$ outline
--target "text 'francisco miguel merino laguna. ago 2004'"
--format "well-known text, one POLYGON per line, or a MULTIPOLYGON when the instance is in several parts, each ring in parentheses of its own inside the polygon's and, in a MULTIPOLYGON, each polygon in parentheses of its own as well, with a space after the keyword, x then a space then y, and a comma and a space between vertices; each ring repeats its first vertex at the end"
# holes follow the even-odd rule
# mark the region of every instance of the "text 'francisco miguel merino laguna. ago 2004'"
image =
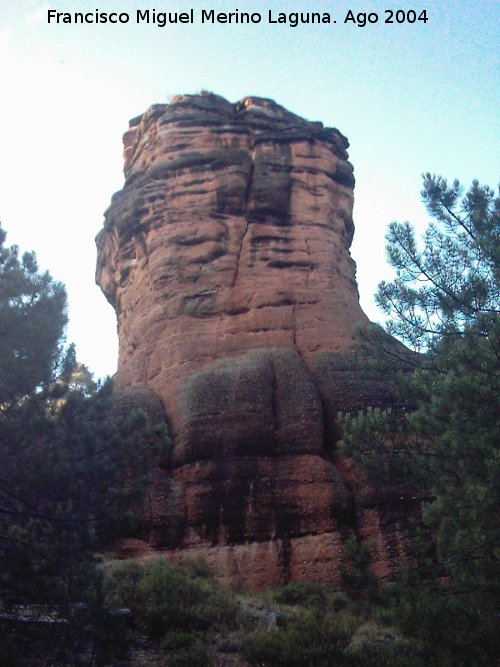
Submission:
POLYGON ((266 12, 246 12, 238 10, 231 12, 217 12, 213 9, 202 9, 196 12, 193 8, 182 11, 172 12, 158 11, 154 9, 137 9, 134 13, 126 12, 104 12, 97 9, 91 12, 62 12, 51 9, 47 9, 47 23, 52 24, 126 24, 133 23, 154 25, 161 28, 177 24, 238 24, 242 25, 267 23, 287 26, 293 28, 306 24, 335 24, 339 23, 350 24, 362 27, 379 23, 392 24, 414 24, 428 21, 427 10, 394 10, 388 9, 381 12, 355 12, 349 10, 337 19, 332 12, 278 12, 270 9, 266 12))

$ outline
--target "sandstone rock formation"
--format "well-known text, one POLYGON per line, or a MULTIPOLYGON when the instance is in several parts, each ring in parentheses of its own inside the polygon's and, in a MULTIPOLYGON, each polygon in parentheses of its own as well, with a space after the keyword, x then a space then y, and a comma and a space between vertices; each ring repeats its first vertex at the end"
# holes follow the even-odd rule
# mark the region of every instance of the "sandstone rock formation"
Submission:
POLYGON ((346 151, 349 143, 338 130, 304 120, 268 99, 248 97, 235 104, 211 94, 177 97, 169 104, 155 105, 133 121, 124 137, 126 181, 123 190, 114 196, 98 239, 97 281, 117 313, 120 348, 116 387, 150 388, 162 401, 175 441, 169 469, 158 471, 144 520, 143 538, 174 560, 192 552, 202 553, 221 576, 254 588, 296 579, 338 581, 346 541, 352 533, 376 540, 373 569, 383 575, 405 557, 401 533, 404 504, 398 491, 380 492, 334 452, 335 416, 339 409, 355 409, 386 401, 385 390, 367 372, 355 351, 354 326, 368 321, 359 305, 354 264, 349 253, 353 232, 353 170, 346 151))

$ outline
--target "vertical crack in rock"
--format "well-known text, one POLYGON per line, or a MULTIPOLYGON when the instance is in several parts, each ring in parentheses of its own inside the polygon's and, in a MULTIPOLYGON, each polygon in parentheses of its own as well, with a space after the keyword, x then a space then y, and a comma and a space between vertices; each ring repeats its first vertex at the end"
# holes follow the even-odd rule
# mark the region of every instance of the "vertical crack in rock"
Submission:
POLYGON ((281 564, 283 571, 283 584, 288 584, 292 578, 291 573, 292 549, 291 543, 289 539, 283 539, 281 543, 281 564))
POLYGON ((252 188, 253 183, 253 179, 255 167, 255 151, 252 151, 250 167, 245 193, 244 210, 246 215, 248 209, 248 205, 252 188))
POLYGON ((273 444, 272 448, 275 449, 277 445, 276 441, 279 430, 279 425, 277 403, 277 388, 276 369, 273 357, 271 356, 270 360, 271 366, 271 413, 272 417, 273 439, 273 444))
POLYGON ((244 202, 244 209, 245 225, 243 235, 242 235, 236 260, 235 270, 231 284, 233 288, 236 285, 238 278, 240 266, 241 256, 246 237, 249 230, 248 205, 252 188, 254 169, 254 161, 255 153, 253 150, 250 166, 250 171, 247 179, 244 202))
POLYGON ((314 265, 312 256, 310 251, 309 242, 309 241, 306 230, 304 230, 304 237, 305 245, 309 263, 310 263, 309 267, 309 271, 307 273, 307 290, 309 293, 310 285, 310 278, 311 274, 314 269, 314 265))
POLYGON ((248 219, 245 219, 245 225, 243 233, 241 238, 241 242, 239 244, 239 248, 238 253, 236 257, 236 262, 234 271, 231 283, 231 287, 235 287, 238 279, 240 268, 241 257, 245 240, 249 230, 249 223, 248 219))
MULTIPOLYGON (((97 281, 117 313, 120 348, 115 390, 153 391, 162 403, 175 440, 169 469, 163 472, 165 493, 159 493, 140 530, 156 545, 165 547, 170 559, 201 552, 219 575, 243 587, 258 588, 303 578, 339 584, 336 572, 348 528, 352 526, 363 539, 374 535, 380 545, 397 542, 393 514, 380 504, 374 484, 331 454, 338 434, 335 421, 338 410, 353 412, 381 400, 387 394, 380 382, 369 380, 363 359, 355 352, 354 327, 369 323, 360 306, 350 253, 354 178, 347 152, 348 142, 338 130, 299 117, 267 98, 247 97, 234 105, 214 94, 176 96, 170 104, 155 105, 132 122, 124 138, 126 182, 122 191, 114 195, 98 239, 97 281)), ((380 572, 391 570, 383 561, 380 572)))

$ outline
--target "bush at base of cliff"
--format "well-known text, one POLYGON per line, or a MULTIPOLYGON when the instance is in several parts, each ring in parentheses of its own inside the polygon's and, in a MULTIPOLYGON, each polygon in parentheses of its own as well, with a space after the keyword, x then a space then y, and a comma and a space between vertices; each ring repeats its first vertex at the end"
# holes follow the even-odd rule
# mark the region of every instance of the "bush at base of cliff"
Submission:
POLYGON ((230 631, 239 627, 242 614, 236 597, 211 578, 207 567, 199 561, 187 563, 185 567, 176 567, 163 560, 158 560, 148 565, 126 564, 117 567, 108 574, 107 599, 110 605, 129 607, 132 611, 137 631, 144 632, 159 645, 169 665, 209 666, 212 662, 212 649, 216 634, 230 631))
POLYGON ((379 586, 377 601, 355 599, 312 582, 297 582, 253 596, 232 593, 216 582, 202 561, 180 567, 158 560, 148 564, 129 563, 107 566, 106 603, 108 607, 129 607, 135 620, 130 635, 117 638, 122 645, 128 641, 129 661, 122 664, 137 664, 134 657, 143 637, 148 637, 150 655, 160 664, 176 667, 210 667, 217 663, 223 653, 232 665, 255 665, 261 667, 328 667, 332 665, 358 667, 446 667, 492 664, 470 650, 480 629, 474 622, 471 633, 463 633, 463 623, 449 606, 421 598, 415 587, 413 599, 406 589, 412 582, 379 586), (463 654, 454 652, 458 640, 463 654), (456 638, 461 631, 463 635, 461 641, 456 638))
POLYGON ((320 610, 324 610, 331 601, 331 594, 327 586, 313 582, 292 582, 274 591, 272 597, 273 601, 279 604, 290 605, 297 605, 320 610))
POLYGON ((283 667, 306 667, 313 665, 320 667, 332 665, 349 665, 354 664, 346 651, 357 624, 355 619, 345 615, 335 618, 330 615, 324 615, 316 611, 300 610, 295 614, 281 627, 270 631, 260 630, 246 637, 243 643, 243 655, 251 665, 283 667))
POLYGON ((138 585, 142 607, 140 611, 142 621, 150 634, 158 636, 173 627, 181 629, 187 628, 202 631, 212 628, 227 627, 233 624, 237 608, 228 592, 208 580, 191 578, 186 572, 163 561, 159 561, 150 567, 138 585))
POLYGON ((212 667, 214 660, 211 649, 202 633, 193 631, 185 631, 171 630, 166 632, 161 643, 161 651, 165 656, 168 667, 212 667))

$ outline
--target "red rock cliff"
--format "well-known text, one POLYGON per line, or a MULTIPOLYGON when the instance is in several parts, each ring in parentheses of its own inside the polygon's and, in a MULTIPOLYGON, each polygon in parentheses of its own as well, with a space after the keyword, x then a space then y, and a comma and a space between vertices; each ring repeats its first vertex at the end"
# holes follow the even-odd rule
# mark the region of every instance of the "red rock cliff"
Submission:
POLYGON ((170 104, 156 105, 132 122, 125 136, 125 187, 114 196, 98 240, 97 281, 117 313, 120 348, 116 387, 150 387, 163 403, 175 442, 170 470, 160 471, 150 499, 144 535, 155 549, 166 549, 172 558, 195 550, 204 554, 219 574, 246 586, 259 587, 292 579, 338 580, 344 542, 353 533, 375 539, 374 570, 387 574, 391 561, 404 559, 400 536, 403 510, 394 493, 378 493, 343 461, 331 457, 337 411, 385 401, 385 393, 365 371, 354 349, 354 327, 368 320, 359 306, 354 263, 350 256, 354 177, 346 150, 349 143, 337 130, 300 118, 270 100, 250 97, 233 104, 213 94, 176 97, 170 104))

